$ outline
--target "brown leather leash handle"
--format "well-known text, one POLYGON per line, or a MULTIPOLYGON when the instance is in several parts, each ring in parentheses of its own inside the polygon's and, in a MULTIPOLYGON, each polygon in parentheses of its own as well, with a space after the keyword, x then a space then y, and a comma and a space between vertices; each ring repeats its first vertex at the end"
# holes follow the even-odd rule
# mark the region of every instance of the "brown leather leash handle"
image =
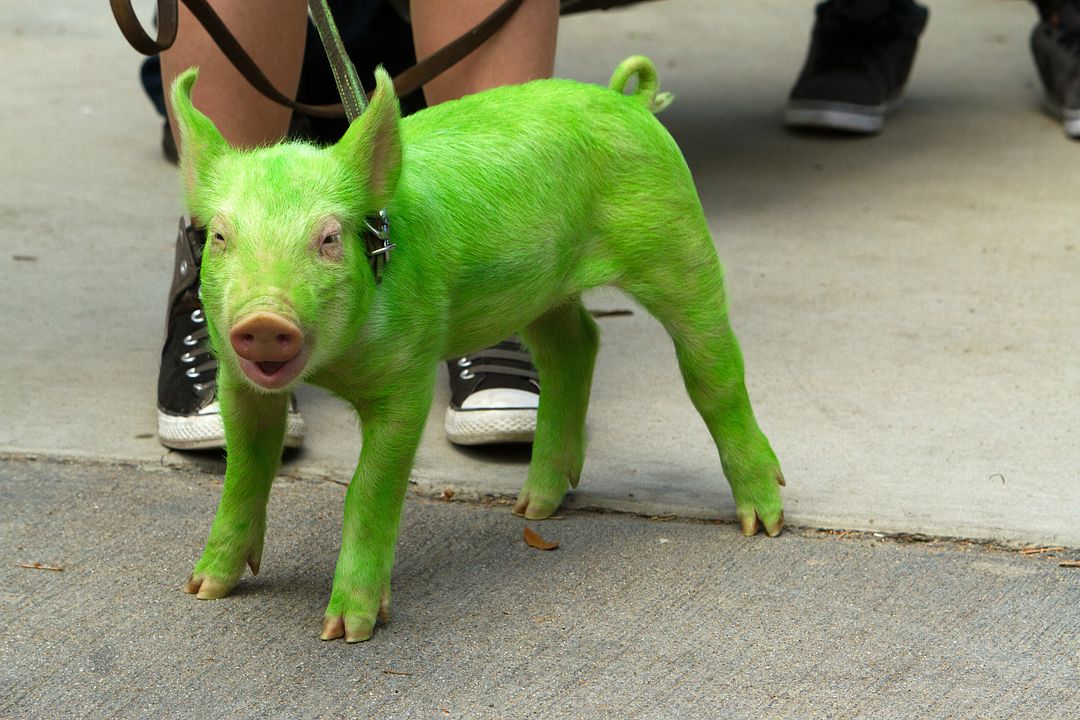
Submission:
MULTIPOLYGON (((233 65, 251 85, 266 97, 279 104, 315 117, 334 118, 345 117, 343 104, 313 105, 299 103, 280 92, 269 80, 216 13, 205 0, 182 0, 233 65)), ((461 60, 495 34, 515 12, 524 0, 505 0, 496 9, 473 28, 393 79, 396 93, 400 98, 411 93, 461 60)), ((157 0, 157 38, 152 38, 146 33, 132 7, 131 0, 110 0, 111 9, 122 34, 137 51, 145 55, 156 55, 170 48, 175 41, 178 23, 178 4, 181 0, 157 0)))
POLYGON ((132 47, 142 54, 149 56, 156 55, 172 46, 175 40, 178 23, 178 2, 157 1, 157 38, 151 38, 144 30, 129 1, 117 0, 110 0, 110 6, 116 21, 122 33, 132 47))

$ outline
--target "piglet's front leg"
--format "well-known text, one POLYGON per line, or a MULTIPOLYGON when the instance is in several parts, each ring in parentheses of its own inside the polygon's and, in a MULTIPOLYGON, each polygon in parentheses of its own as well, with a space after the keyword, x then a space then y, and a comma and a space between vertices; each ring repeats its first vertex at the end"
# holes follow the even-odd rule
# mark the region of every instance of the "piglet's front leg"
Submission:
POLYGON ((358 466, 348 489, 345 501, 342 544, 336 568, 330 600, 324 618, 320 639, 329 640, 344 637, 347 642, 363 641, 371 638, 377 619, 387 620, 390 600, 390 581, 400 517, 410 472, 430 406, 434 376, 412 378, 409 383, 394 384, 396 388, 412 388, 385 399, 359 406, 363 442, 358 466))
POLYGON ((241 386, 230 388, 222 383, 227 377, 225 371, 220 374, 218 395, 223 417, 228 453, 225 479, 218 509, 204 550, 185 586, 185 591, 203 599, 216 599, 227 595, 243 575, 246 565, 257 575, 261 560, 266 520, 266 507, 272 482, 279 468, 287 417, 288 394, 269 395, 259 394, 241 386))

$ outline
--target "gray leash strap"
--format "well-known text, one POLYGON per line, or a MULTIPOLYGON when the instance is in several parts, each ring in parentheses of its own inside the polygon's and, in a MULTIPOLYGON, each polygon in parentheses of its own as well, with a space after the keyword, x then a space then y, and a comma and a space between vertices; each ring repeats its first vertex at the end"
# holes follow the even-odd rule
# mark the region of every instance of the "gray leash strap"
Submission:
MULTIPOLYGON (((353 64, 347 54, 326 0, 308 0, 308 9, 323 45, 332 70, 347 120, 351 125, 366 109, 366 96, 353 64)), ((366 219, 366 227, 362 233, 365 249, 377 284, 381 283, 383 268, 390 258, 390 251, 394 246, 389 237, 389 223, 386 211, 382 209, 378 214, 366 219)))
POLYGON ((354 66, 347 54, 326 0, 308 0, 308 9, 326 52, 344 109, 347 120, 351 123, 366 109, 366 96, 354 66))

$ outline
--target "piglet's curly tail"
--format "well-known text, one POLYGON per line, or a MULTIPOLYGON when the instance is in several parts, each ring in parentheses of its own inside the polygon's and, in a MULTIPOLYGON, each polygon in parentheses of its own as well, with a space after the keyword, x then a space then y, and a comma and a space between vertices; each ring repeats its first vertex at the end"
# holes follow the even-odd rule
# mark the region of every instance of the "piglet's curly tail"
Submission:
POLYGON ((637 87, 632 96, 641 100, 647 109, 655 114, 665 109, 673 101, 673 94, 666 92, 658 93, 659 83, 655 67, 651 60, 644 56, 636 55, 626 59, 616 68, 609 83, 609 88, 623 95, 631 78, 636 76, 638 80, 637 87))

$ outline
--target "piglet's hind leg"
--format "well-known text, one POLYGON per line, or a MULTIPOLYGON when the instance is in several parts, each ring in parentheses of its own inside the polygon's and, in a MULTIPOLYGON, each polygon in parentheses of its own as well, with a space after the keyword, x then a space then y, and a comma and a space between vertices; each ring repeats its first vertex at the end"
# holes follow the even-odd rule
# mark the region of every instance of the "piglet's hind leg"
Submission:
POLYGON ((585 423, 594 366, 599 343, 598 328, 578 298, 549 311, 527 327, 522 334, 539 372, 541 389, 536 431, 528 477, 512 511, 529 519, 542 519, 550 516, 558 509, 569 487, 577 485, 584 461, 585 447, 585 423))
POLYGON ((626 287, 665 327, 672 338, 686 389, 695 407, 703 418, 718 449, 725 476, 730 484, 743 534, 754 535, 761 527, 770 537, 779 534, 783 525, 782 503, 779 488, 784 482, 779 463, 767 439, 757 424, 745 386, 743 357, 727 316, 721 268, 707 234, 701 233, 689 247, 698 251, 687 256, 673 256, 668 264, 649 269, 637 282, 626 287))

